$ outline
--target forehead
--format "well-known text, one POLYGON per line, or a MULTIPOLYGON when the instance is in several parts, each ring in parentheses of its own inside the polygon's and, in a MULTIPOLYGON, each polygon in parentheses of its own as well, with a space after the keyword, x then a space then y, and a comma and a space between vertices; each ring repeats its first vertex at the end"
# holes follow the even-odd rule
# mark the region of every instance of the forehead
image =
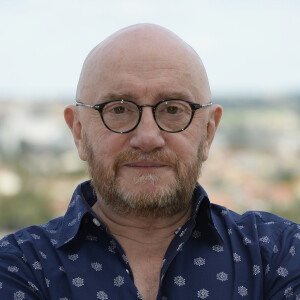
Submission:
POLYGON ((191 48, 182 41, 177 39, 171 38, 164 39, 160 36, 144 37, 137 38, 134 35, 120 36, 120 38, 112 42, 108 42, 101 45, 92 52, 86 61, 82 72, 78 88, 80 97, 92 101, 97 101, 107 94, 116 93, 124 94, 128 93, 137 97, 155 97, 159 94, 181 94, 186 95, 190 100, 203 99, 211 97, 205 71, 200 59, 191 48))

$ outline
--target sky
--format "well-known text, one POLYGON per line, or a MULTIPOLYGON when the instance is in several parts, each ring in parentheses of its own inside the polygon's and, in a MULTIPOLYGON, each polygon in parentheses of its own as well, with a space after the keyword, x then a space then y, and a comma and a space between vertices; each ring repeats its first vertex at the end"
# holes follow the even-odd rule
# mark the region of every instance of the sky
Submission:
POLYGON ((291 94, 300 93, 300 0, 243 0, 169 0, 112 0, 108 1, 96 0, 0 0, 0 101, 8 97, 20 100, 25 99, 41 98, 50 100, 60 98, 74 98, 78 79, 83 62, 90 50, 102 40, 117 30, 136 23, 150 22, 164 26, 173 31, 191 45, 200 55, 206 67, 213 95, 262 95, 291 94))

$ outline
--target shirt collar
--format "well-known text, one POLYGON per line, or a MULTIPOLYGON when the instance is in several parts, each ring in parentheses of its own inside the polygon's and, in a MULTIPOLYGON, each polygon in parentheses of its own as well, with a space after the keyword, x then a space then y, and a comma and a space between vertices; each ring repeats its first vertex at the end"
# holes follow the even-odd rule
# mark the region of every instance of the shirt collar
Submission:
POLYGON ((58 241, 55 247, 59 248, 68 243, 72 241, 78 234, 80 228, 82 224, 84 218, 88 215, 95 217, 97 217, 93 210, 92 211, 92 206, 96 203, 97 199, 96 194, 93 188, 92 189, 91 181, 85 181, 77 186, 74 192, 69 205, 66 213, 63 218, 62 223, 59 229, 58 236, 58 241))
MULTIPOLYGON (((63 218, 61 225, 58 231, 58 241, 55 246, 59 248, 72 241, 78 235, 80 227, 83 226, 84 220, 89 215, 90 217, 98 219, 102 228, 106 228, 105 224, 102 223, 92 209, 92 206, 97 202, 97 196, 91 184, 91 181, 85 181, 77 186, 74 192, 66 213, 63 218)), ((199 229, 201 231, 209 229, 212 230, 212 234, 211 238, 216 241, 220 242, 224 241, 215 225, 214 219, 211 211, 210 202, 207 194, 200 184, 197 182, 193 195, 193 212, 190 221, 196 225, 195 229, 199 229)))
POLYGON ((193 213, 191 219, 195 220, 195 230, 205 233, 210 233, 205 236, 209 237, 209 238, 212 243, 219 244, 217 243, 223 244, 223 239, 221 234, 216 225, 217 224, 211 208, 211 204, 207 194, 201 185, 197 182, 193 195, 193 202, 194 206, 193 213))

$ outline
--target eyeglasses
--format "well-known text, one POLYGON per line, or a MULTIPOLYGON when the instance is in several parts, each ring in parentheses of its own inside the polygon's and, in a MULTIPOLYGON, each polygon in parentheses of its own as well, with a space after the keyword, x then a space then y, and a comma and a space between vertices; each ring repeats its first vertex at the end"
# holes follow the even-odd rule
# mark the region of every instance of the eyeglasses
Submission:
POLYGON ((142 117, 143 107, 151 107, 154 119, 159 128, 164 131, 172 133, 180 132, 186 129, 192 121, 195 111, 198 109, 211 106, 212 102, 202 105, 184 100, 180 99, 170 99, 161 101, 153 105, 139 105, 132 101, 120 99, 122 100, 113 100, 95 105, 91 105, 76 101, 76 106, 82 106, 92 108, 99 112, 105 126, 110 130, 117 133, 127 133, 133 131, 138 125, 142 117))

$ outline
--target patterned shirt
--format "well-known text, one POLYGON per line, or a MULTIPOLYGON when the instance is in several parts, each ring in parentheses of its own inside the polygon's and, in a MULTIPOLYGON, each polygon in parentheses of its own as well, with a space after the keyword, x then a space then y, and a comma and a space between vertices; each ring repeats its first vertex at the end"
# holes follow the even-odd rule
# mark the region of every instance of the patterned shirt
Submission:
MULTIPOLYGON (((193 196, 193 214, 183 227, 178 228, 162 262, 160 282, 157 300, 218 299, 227 300, 242 299, 300 299, 300 226, 296 224, 271 214, 263 212, 250 212, 240 215, 218 205, 210 204, 207 195, 200 185, 197 185, 193 196)), ((134 284, 133 274, 123 249, 90 207, 96 202, 96 196, 89 182, 85 182, 77 187, 65 215, 40 226, 32 226, 7 236, 0 241, 0 299, 8 300, 39 299, 67 300, 98 299, 103 300, 118 299, 142 299, 141 295, 134 284)))

